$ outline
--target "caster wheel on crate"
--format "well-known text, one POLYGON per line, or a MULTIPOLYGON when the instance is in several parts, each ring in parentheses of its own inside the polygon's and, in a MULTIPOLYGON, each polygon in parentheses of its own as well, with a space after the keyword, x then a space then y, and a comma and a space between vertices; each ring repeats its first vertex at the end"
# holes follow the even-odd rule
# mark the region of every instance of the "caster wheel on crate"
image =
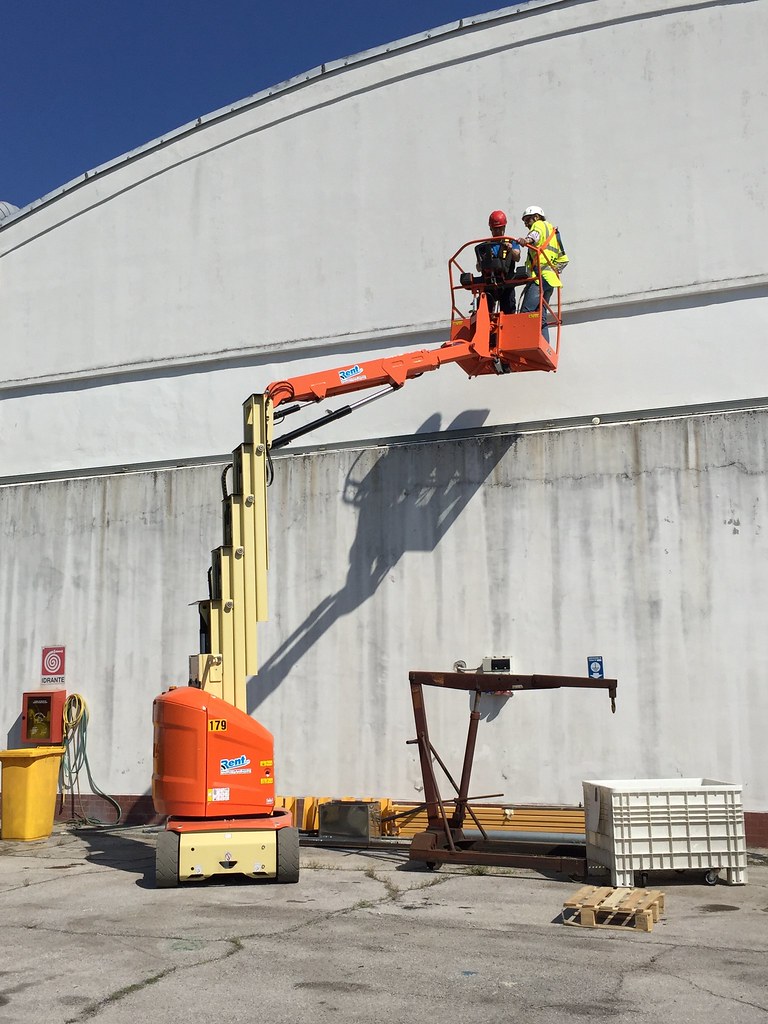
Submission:
POLYGON ((714 886, 718 884, 720 871, 719 869, 712 869, 704 875, 704 883, 709 886, 714 886))
POLYGON ((647 872, 641 872, 636 875, 637 883, 639 888, 647 888, 648 884, 648 877, 649 877, 647 872))

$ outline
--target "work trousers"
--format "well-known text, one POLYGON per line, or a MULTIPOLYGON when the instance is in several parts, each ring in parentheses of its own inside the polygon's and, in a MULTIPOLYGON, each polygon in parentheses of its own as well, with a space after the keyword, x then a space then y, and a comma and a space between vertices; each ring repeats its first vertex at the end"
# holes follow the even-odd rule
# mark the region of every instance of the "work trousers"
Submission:
POLYGON ((515 292, 514 288, 508 287, 499 287, 489 290, 488 296, 490 308, 493 308, 493 304, 497 299, 499 302, 499 309, 502 314, 509 314, 515 312, 515 292))
MULTIPOLYGON (((530 313, 538 310, 540 301, 540 287, 538 282, 531 282, 526 286, 519 312, 524 313, 530 313)), ((547 322, 547 312, 545 307, 542 311, 542 320, 541 333, 545 340, 549 343, 549 328, 547 322)), ((548 304, 555 287, 544 279, 543 286, 544 301, 548 304)))

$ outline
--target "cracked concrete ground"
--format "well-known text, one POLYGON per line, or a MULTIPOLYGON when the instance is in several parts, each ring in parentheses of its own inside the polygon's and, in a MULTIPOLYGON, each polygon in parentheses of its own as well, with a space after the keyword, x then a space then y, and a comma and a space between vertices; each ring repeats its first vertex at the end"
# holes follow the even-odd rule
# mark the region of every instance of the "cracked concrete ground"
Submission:
POLYGON ((768 1022, 768 856, 753 856, 747 887, 708 887, 680 875, 652 880, 667 892, 667 913, 651 933, 565 927, 558 920, 563 900, 578 887, 574 882, 521 870, 478 874, 467 868, 445 868, 435 873, 407 870, 404 850, 346 852, 303 848, 300 884, 223 883, 154 890, 154 833, 132 830, 57 832, 48 840, 32 843, 0 843, 0 1020, 5 1024, 52 1024, 164 1022, 333 1022, 411 1021, 426 1014, 472 1022, 520 1021, 526 1024, 560 1024, 586 1018, 608 1018, 617 1022, 647 1019, 670 1024, 768 1022))

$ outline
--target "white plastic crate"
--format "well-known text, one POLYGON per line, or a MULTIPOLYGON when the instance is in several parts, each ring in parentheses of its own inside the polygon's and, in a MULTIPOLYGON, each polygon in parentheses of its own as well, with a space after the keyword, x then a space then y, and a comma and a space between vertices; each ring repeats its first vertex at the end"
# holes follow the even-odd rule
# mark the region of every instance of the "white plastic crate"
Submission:
POLYGON ((612 886, 633 886, 635 872, 694 869, 712 873, 708 880, 716 882, 716 872, 725 869, 728 885, 745 884, 747 880, 747 860, 741 786, 703 778, 693 779, 620 780, 587 780, 582 782, 586 823, 587 860, 610 868, 612 886))

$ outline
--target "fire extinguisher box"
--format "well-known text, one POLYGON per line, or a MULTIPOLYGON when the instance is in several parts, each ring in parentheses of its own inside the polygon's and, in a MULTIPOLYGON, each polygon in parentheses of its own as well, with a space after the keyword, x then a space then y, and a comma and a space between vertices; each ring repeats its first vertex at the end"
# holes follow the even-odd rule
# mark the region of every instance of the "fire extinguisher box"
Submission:
POLYGON ((42 689, 23 693, 22 728, 22 741, 31 744, 52 745, 61 744, 63 740, 64 709, 67 696, 66 691, 58 689, 54 690, 42 689))

